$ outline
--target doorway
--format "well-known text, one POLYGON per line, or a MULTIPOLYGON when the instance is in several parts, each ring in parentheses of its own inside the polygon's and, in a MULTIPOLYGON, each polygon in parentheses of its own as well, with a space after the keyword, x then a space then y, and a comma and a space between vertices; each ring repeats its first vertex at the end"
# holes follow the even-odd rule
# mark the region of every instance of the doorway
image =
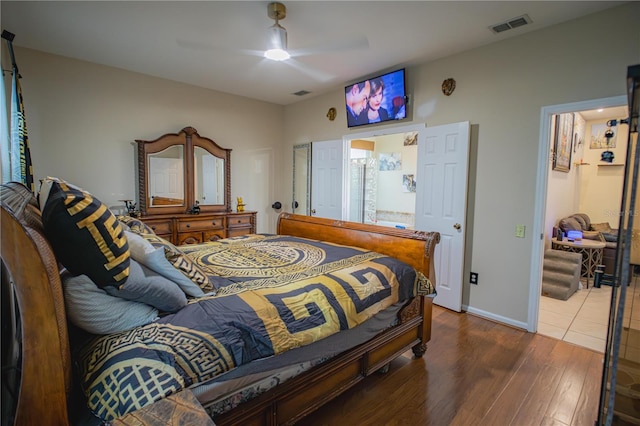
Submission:
MULTIPOLYGON (((613 168, 598 167, 601 149, 592 149, 591 128, 612 118, 626 118, 626 97, 622 96, 575 103, 543 107, 541 113, 536 201, 536 213, 534 217, 534 231, 540 238, 533 241, 529 312, 528 319, 528 331, 537 332, 602 351, 606 336, 606 321, 608 317, 609 304, 601 301, 607 297, 604 285, 599 294, 589 294, 593 287, 585 290, 569 303, 556 299, 548 300, 541 297, 542 270, 544 251, 549 248, 554 227, 560 218, 584 211, 593 215, 592 222, 605 222, 607 212, 586 201, 594 191, 596 179, 608 178, 610 183, 616 173, 613 168), (575 132, 571 141, 569 167, 554 170, 553 143, 555 116, 568 113, 576 118, 575 123, 584 125, 583 133, 575 132), (603 335, 601 339, 588 335, 598 333, 593 326, 591 331, 585 331, 589 324, 583 320, 586 310, 602 304, 602 312, 598 315, 605 318, 601 327, 603 335), (548 323, 556 321, 557 328, 548 327, 548 323), (550 313, 551 307, 557 308, 558 312, 550 313), (568 309, 562 313, 563 306, 568 309)), ((609 210, 609 214, 620 209, 618 199, 609 210)), ((626 143, 626 138, 620 138, 620 144, 626 143)), ((602 204, 602 200, 596 200, 595 205, 602 204)), ((622 176, 618 182, 622 188, 622 176)), ((621 167, 618 174, 624 173, 621 167)))

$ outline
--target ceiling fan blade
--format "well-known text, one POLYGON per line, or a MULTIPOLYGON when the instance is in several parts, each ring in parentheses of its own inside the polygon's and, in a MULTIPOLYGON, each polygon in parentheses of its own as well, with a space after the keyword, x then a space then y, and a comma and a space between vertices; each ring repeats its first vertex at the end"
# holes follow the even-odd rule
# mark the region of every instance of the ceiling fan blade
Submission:
POLYGON ((293 57, 288 60, 282 62, 282 63, 292 67, 301 72, 318 81, 323 82, 328 82, 334 79, 335 76, 325 72, 317 70, 312 69, 301 62, 296 60, 293 57))
POLYGON ((191 49, 206 51, 217 51, 235 54, 242 54, 255 56, 262 57, 264 54, 264 52, 260 50, 250 49, 234 48, 218 45, 212 43, 199 41, 179 39, 178 37, 175 42, 181 47, 191 49))
POLYGON ((334 40, 315 45, 304 48, 289 50, 291 56, 304 56, 320 54, 335 53, 358 50, 365 50, 369 48, 368 38, 363 35, 358 36, 347 39, 334 40))

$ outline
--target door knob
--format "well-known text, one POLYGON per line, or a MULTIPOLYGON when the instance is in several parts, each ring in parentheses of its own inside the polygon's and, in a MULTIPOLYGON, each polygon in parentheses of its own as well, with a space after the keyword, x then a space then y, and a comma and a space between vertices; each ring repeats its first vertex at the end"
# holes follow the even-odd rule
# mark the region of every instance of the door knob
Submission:
POLYGON ((316 210, 315 209, 311 209, 311 213, 314 214, 316 213, 316 210))
POLYGON ((453 225, 453 228, 457 230, 460 230, 461 229, 461 225, 458 223, 457 223, 453 225))

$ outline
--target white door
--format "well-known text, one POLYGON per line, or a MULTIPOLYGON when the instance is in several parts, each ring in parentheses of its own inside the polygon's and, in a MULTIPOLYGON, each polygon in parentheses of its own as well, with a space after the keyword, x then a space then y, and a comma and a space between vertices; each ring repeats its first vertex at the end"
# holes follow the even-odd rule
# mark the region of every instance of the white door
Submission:
POLYGON ((425 128, 419 135, 418 148, 418 163, 416 177, 416 204, 415 227, 419 230, 440 232, 441 239, 435 250, 436 289, 438 294, 434 300, 436 304, 458 312, 461 312, 463 279, 466 218, 469 140, 470 122, 461 122, 452 124, 425 128))
POLYGON ((343 204, 343 172, 344 144, 342 140, 314 142, 312 142, 312 178, 311 201, 311 214, 314 216, 342 220, 343 216, 342 208, 343 204))
POLYGON ((202 193, 200 198, 200 202, 205 205, 214 204, 224 204, 224 199, 223 201, 224 194, 218 192, 219 182, 218 184, 216 165, 216 158, 210 155, 206 155, 202 157, 202 174, 203 178, 202 187, 202 193))
POLYGON ((246 204, 245 210, 258 212, 256 219, 256 227, 258 233, 275 233, 275 228, 278 214, 271 206, 275 200, 274 179, 271 171, 275 170, 273 149, 264 149, 248 150, 239 154, 238 157, 242 158, 242 162, 238 161, 235 164, 241 163, 240 169, 241 175, 251 184, 247 184, 243 192, 238 194, 246 204))
POLYGON ((183 161, 180 157, 176 159, 172 158, 150 157, 150 170, 153 171, 150 177, 149 187, 150 193, 155 196, 176 199, 183 199, 184 182, 183 177, 183 161))

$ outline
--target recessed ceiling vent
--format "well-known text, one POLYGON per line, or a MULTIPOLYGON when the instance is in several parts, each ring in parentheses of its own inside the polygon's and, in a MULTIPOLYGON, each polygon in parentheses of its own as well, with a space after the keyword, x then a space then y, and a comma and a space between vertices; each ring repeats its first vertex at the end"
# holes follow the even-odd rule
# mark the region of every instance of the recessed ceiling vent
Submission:
POLYGON ((294 94, 293 95, 299 96, 303 96, 309 94, 310 92, 305 90, 301 90, 297 92, 292 93, 294 94))
POLYGON ((505 22, 493 25, 489 27, 491 31, 497 34, 508 30, 526 25, 532 23, 531 18, 526 14, 521 16, 513 18, 505 22))

